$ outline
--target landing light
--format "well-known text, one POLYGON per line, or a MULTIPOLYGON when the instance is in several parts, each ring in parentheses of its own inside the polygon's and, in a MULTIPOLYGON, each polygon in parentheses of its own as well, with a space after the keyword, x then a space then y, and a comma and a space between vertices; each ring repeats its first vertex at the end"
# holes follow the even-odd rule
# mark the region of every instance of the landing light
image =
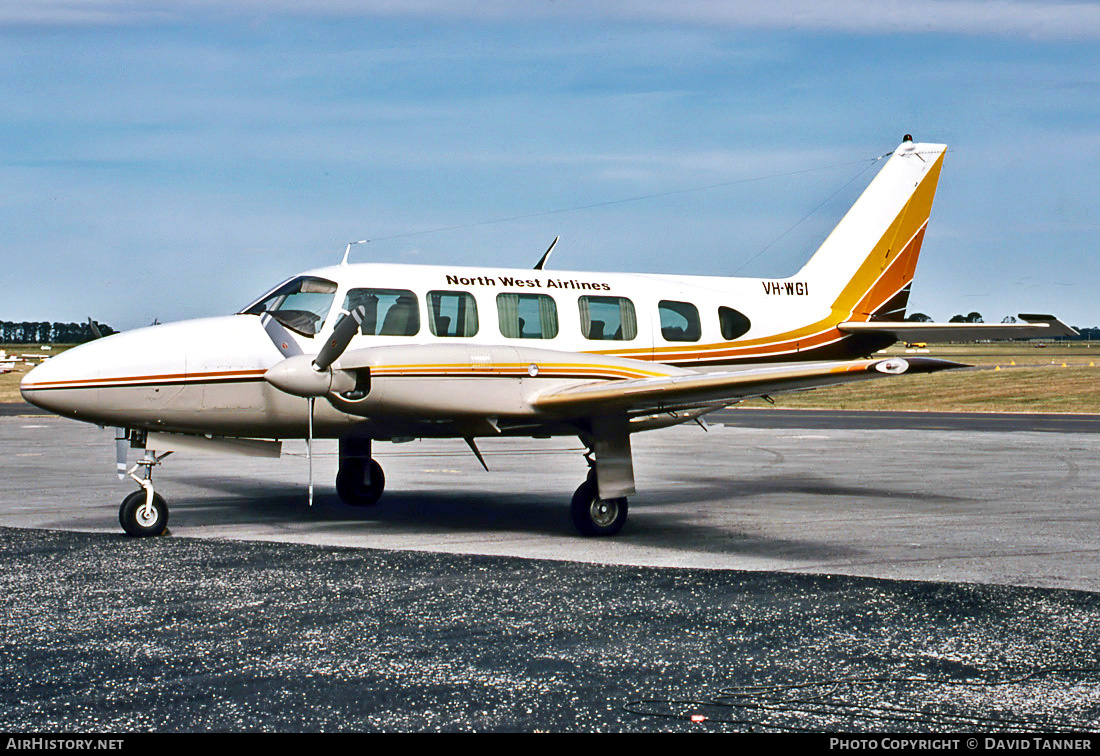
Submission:
POLYGON ((880 372, 892 375, 896 375, 904 373, 909 368, 909 363, 903 359, 899 358, 881 361, 874 366, 880 372))

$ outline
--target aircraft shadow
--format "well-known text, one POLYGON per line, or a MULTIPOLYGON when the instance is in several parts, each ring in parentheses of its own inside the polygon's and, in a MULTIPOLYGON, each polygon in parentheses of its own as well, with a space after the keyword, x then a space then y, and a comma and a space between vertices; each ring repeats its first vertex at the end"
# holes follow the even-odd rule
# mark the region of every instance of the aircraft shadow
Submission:
POLYGON ((852 501, 866 500, 870 503, 888 500, 901 500, 931 504, 949 504, 975 501, 970 497, 962 497, 929 490, 911 491, 892 487, 845 485, 820 476, 763 476, 752 478, 733 478, 717 476, 693 476, 668 487, 647 489, 667 500, 686 499, 693 501, 718 501, 784 494, 821 497, 829 499, 842 498, 852 501))
MULTIPOLYGON (((330 487, 318 487, 313 508, 306 507, 306 489, 300 485, 220 477, 188 478, 189 486, 229 495, 225 498, 175 501, 191 510, 215 511, 218 524, 313 524, 328 531, 352 534, 369 524, 371 531, 389 534, 520 533, 561 537, 577 537, 567 512, 568 492, 554 498, 535 494, 474 491, 388 491, 378 506, 361 508, 344 506, 330 487)), ((856 557, 865 552, 849 544, 813 539, 786 538, 751 531, 733 511, 744 505, 735 503, 748 498, 786 494, 817 497, 822 511, 852 512, 863 501, 881 506, 884 500, 904 500, 911 506, 957 505, 967 499, 930 492, 899 492, 893 489, 837 484, 823 478, 762 477, 736 480, 712 476, 648 489, 631 500, 631 518, 615 543, 673 551, 814 561, 856 557), (714 524, 715 504, 730 503, 731 514, 723 525, 714 524), (709 520, 701 523, 696 507, 708 504, 709 520)), ((786 506, 781 499, 770 501, 769 506, 786 506)))
POLYGON ((239 479, 191 478, 187 485, 228 494, 232 498, 192 501, 177 498, 177 503, 192 510, 204 508, 218 510, 218 521, 236 524, 275 522, 313 522, 335 528, 354 529, 357 523, 387 526, 393 532, 409 529, 416 532, 491 531, 566 535, 572 532, 567 510, 560 501, 539 499, 529 494, 507 494, 472 491, 387 491, 375 507, 352 507, 344 505, 330 486, 316 488, 313 508, 308 508, 306 489, 302 485, 262 483, 239 479))

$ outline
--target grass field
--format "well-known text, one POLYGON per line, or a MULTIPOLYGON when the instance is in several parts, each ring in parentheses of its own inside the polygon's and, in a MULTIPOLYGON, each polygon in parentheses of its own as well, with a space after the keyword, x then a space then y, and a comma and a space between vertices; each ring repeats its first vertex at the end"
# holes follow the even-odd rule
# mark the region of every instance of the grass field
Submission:
MULTIPOLYGON (((11 403, 23 401, 18 388, 20 380, 34 366, 25 362, 17 364, 14 370, 10 373, 0 374, 0 403, 11 403)), ((74 345, 52 345, 49 351, 40 350, 41 344, 0 344, 0 351, 6 352, 8 356, 20 356, 27 354, 50 356, 58 354, 72 347, 74 345)))
MULTIPOLYGON (((1019 343, 985 344, 953 344, 932 346, 927 353, 909 355, 901 346, 889 348, 885 353, 892 356, 927 356, 973 365, 976 369, 954 370, 928 375, 903 376, 884 380, 874 380, 810 391, 775 395, 775 406, 780 408, 984 412, 1100 413, 1100 345, 1075 344, 1052 345, 1042 349, 1019 343)), ((752 400, 741 405, 747 407, 768 406, 764 400, 752 400)))
MULTIPOLYGON (((974 365, 977 369, 947 371, 931 375, 903 376, 811 391, 775 395, 775 406, 782 408, 996 412, 1062 412, 1100 414, 1100 345, 1074 344, 1054 345, 1041 349, 1018 343, 1000 344, 952 344, 929 347, 928 356, 974 365)), ((0 375, 0 402, 22 402, 17 385, 29 367, 22 362, 14 372, 0 375)), ((41 353, 37 345, 0 345, 8 354, 41 353)), ((900 346, 886 350, 889 355, 906 356, 906 350, 900 346)), ((762 400, 752 400, 742 406, 769 406, 762 400)), ((57 354, 70 347, 55 344, 50 354, 57 354)))

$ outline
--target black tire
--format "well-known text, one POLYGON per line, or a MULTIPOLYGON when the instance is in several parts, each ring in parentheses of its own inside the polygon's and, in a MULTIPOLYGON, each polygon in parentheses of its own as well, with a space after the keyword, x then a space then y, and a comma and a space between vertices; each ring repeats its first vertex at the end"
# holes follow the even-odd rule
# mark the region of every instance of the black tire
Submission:
POLYGON ((373 458, 368 462, 358 459, 347 459, 341 463, 336 479, 336 486, 339 497, 346 505, 360 507, 376 505, 384 492, 385 478, 381 467, 373 458), (370 482, 364 483, 367 470, 366 465, 369 464, 370 482))
POLYGON ((619 532, 626 520, 628 512, 628 500, 624 497, 609 499, 599 499, 595 476, 590 476, 574 493, 571 504, 571 516, 575 527, 583 536, 600 537, 611 536, 619 532))
POLYGON ((122 502, 119 512, 119 520, 122 527, 127 534, 133 537, 146 537, 162 535, 166 531, 169 513, 167 505, 163 497, 154 492, 152 503, 152 512, 150 518, 144 518, 140 512, 145 507, 146 495, 145 489, 141 489, 130 494, 122 502))

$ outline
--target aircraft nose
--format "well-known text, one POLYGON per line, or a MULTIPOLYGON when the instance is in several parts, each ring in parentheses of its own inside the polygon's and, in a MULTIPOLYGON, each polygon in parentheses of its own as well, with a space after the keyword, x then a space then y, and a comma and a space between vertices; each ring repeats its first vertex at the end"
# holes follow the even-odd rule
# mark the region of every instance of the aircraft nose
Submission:
POLYGON ((58 353, 35 367, 23 377, 20 383, 20 392, 25 401, 44 409, 71 417, 79 417, 81 412, 89 407, 98 374, 98 361, 94 343, 89 343, 58 353))
POLYGON ((153 384, 159 385, 148 389, 157 399, 168 398, 169 392, 160 390, 159 384, 181 380, 185 376, 187 344, 174 329, 164 327, 164 331, 153 334, 154 328, 145 328, 111 335, 76 347, 56 355, 30 371, 21 381, 20 388, 23 398, 32 404, 74 419, 112 425, 121 402, 155 410, 157 402, 140 394, 153 384))
POLYGON ((114 334, 60 353, 33 369, 23 378, 20 387, 24 399, 32 404, 77 420, 127 427, 167 427, 181 418, 191 421, 202 408, 207 384, 261 379, 265 370, 283 358, 256 316, 235 315, 170 323, 114 334))

